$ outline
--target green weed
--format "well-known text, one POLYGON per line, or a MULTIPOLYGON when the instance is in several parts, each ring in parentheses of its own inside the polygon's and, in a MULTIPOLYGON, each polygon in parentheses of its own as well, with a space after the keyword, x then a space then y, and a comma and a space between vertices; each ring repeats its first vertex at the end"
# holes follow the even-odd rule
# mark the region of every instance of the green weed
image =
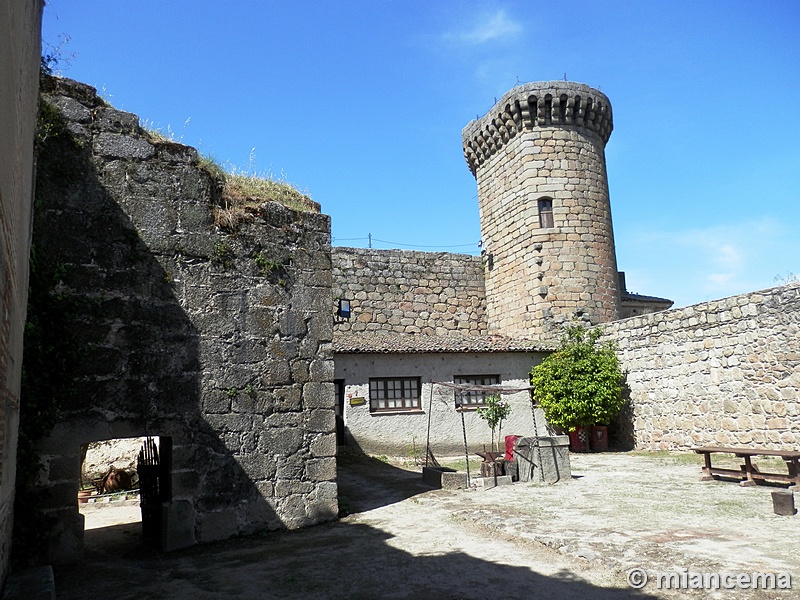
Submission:
POLYGON ((253 253, 252 257, 257 268, 258 268, 260 275, 265 276, 281 268, 281 264, 277 261, 270 259, 264 255, 261 251, 258 251, 253 253))
POLYGON ((226 268, 232 268, 234 265, 234 253, 231 247, 226 242, 219 240, 215 245, 214 255, 211 261, 226 268))

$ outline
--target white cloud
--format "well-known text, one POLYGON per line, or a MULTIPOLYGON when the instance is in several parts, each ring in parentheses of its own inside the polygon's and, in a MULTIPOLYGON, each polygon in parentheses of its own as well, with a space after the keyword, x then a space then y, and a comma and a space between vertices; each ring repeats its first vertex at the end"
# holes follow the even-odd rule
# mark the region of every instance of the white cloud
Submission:
POLYGON ((522 33, 523 29, 521 24, 509 18, 505 10, 501 9, 493 13, 482 13, 474 21, 467 25, 443 34, 442 38, 445 42, 465 46, 478 46, 498 40, 507 40, 515 37, 522 33))
POLYGON ((680 306, 775 286, 775 274, 788 270, 798 254, 797 242, 779 221, 763 217, 754 221, 670 231, 644 231, 632 236, 620 258, 619 268, 628 272, 628 289, 640 293, 666 296, 675 299, 680 306))

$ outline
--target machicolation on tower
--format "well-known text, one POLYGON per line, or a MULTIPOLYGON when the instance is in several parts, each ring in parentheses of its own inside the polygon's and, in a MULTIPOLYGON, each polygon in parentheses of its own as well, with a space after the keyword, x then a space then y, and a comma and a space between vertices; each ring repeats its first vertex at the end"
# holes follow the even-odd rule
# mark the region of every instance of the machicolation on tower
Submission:
POLYGON ((587 130, 599 136, 605 145, 613 129, 611 106, 607 97, 599 91, 580 83, 552 81, 530 83, 515 87, 504 95, 485 116, 467 125, 462 132, 465 158, 472 173, 520 131, 543 127, 570 126, 587 130))

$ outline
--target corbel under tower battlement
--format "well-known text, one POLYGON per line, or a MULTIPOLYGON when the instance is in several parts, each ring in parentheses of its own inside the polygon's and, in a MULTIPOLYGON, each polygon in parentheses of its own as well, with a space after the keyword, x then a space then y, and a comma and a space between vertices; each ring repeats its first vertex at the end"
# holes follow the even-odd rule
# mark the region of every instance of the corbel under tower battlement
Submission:
POLYGON ((604 145, 608 140, 613 128, 611 105, 607 97, 601 92, 584 84, 560 81, 533 82, 518 86, 508 92, 480 119, 471 121, 462 131, 462 142, 466 161, 472 173, 501 148, 520 131, 548 127, 571 128, 582 128, 598 136, 604 145))

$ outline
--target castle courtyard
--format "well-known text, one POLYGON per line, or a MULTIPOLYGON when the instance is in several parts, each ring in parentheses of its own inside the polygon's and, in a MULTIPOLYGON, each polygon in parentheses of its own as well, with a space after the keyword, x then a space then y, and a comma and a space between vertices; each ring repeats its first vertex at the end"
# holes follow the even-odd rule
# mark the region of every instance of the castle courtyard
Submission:
MULTIPOLYGON (((742 487, 731 481, 700 481, 701 458, 689 453, 604 453, 571 455, 572 479, 551 486, 522 483, 480 491, 434 490, 422 484, 418 466, 347 454, 339 457, 340 504, 349 514, 335 523, 202 545, 168 554, 151 554, 137 544, 139 523, 91 528, 97 517, 87 517, 85 562, 55 570, 58 599, 83 598, 89 589, 94 597, 200 599, 252 598, 357 599, 385 598, 446 599, 513 598, 797 598, 799 540, 797 534, 799 516, 774 515, 770 486, 742 487), (676 574, 678 585, 685 568, 685 574, 717 574, 790 573, 796 590, 711 589, 707 590, 658 589, 657 574, 676 574), (633 569, 644 569, 650 580, 641 591, 630 588, 625 577, 633 569)), ((112 522, 114 507, 94 509, 112 522)))

